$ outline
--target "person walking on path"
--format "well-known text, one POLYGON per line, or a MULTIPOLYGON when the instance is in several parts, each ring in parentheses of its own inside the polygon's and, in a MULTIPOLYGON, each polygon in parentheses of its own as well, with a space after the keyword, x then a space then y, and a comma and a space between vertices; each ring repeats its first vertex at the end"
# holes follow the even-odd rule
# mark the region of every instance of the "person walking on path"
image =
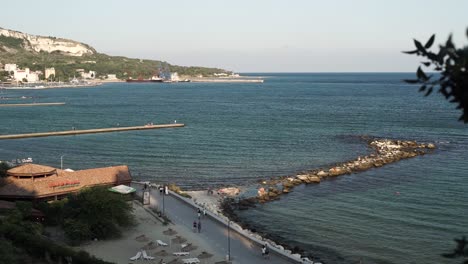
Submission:
POLYGON ((265 243, 262 248, 262 255, 265 259, 269 259, 269 252, 268 245, 265 243))
POLYGON ((198 230, 198 233, 202 232, 201 231, 201 223, 199 219, 197 226, 198 230))
POLYGON ((206 209, 204 207, 203 212, 203 216, 206 217, 206 209))
POLYGON ((197 227, 197 223, 195 220, 193 223, 193 232, 196 232, 197 227))
POLYGON ((200 220, 201 215, 201 211, 199 207, 197 211, 198 219, 200 220))

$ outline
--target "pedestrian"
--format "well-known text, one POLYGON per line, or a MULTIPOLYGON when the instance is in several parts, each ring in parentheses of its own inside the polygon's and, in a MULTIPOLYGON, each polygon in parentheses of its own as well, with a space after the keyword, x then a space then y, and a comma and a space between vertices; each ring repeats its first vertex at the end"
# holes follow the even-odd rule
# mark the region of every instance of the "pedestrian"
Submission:
POLYGON ((262 247, 262 255, 265 259, 269 259, 269 252, 268 245, 265 243, 262 247))
POLYGON ((168 186, 166 184, 165 189, 165 194, 168 195, 169 194, 168 190, 168 186))
POLYGON ((197 226, 198 230, 198 233, 202 232, 201 231, 201 223, 199 219, 197 226))
POLYGON ((199 221, 201 216, 201 212, 200 208, 198 208, 197 213, 197 214, 199 221))
POLYGON ((203 212, 204 218, 206 216, 206 212, 207 213, 205 208, 204 207, 203 212))
POLYGON ((161 184, 159 187, 160 196, 161 194, 162 196, 164 188, 161 184))
POLYGON ((197 227, 197 223, 195 220, 193 223, 193 232, 196 232, 197 227))

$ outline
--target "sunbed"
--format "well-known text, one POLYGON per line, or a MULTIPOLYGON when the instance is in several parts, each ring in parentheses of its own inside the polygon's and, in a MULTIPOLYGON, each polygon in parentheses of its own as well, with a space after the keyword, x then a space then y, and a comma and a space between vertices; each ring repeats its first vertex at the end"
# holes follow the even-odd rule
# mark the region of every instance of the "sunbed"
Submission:
POLYGON ((189 255, 190 252, 174 252, 173 255, 178 256, 185 256, 189 255))
POLYGON ((200 260, 197 258, 190 258, 186 259, 182 259, 183 263, 186 264, 193 264, 200 263, 200 260))
POLYGON ((156 241, 158 245, 163 246, 168 246, 168 244, 160 240, 158 240, 156 241))
POLYGON ((142 254, 141 250, 140 252, 139 250, 136 255, 130 258, 131 261, 137 260, 141 258, 142 254))
POLYGON ((155 257, 149 256, 148 256, 146 251, 144 250, 142 251, 143 257, 143 259, 148 260, 153 260, 154 258, 155 257))

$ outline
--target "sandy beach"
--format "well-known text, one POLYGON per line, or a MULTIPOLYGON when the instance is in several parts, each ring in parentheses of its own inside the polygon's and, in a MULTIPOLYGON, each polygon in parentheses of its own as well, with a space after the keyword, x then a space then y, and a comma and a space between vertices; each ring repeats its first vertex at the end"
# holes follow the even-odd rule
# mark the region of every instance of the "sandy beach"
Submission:
POLYGON ((224 256, 219 255, 201 236, 184 227, 171 224, 165 225, 139 204, 134 202, 134 213, 137 221, 137 225, 123 232, 122 237, 114 240, 98 241, 93 241, 86 245, 78 247, 101 259, 115 263, 132 263, 129 258, 135 256, 137 252, 145 248, 149 256, 153 256, 154 260, 138 260, 132 262, 160 263, 161 259, 167 263, 176 259, 182 260, 188 258, 193 258, 198 256, 204 251, 214 255, 210 258, 206 259, 200 259, 202 263, 215 263, 223 260, 224 256), (172 253, 181 251, 181 245, 170 241, 178 236, 180 236, 188 241, 183 243, 190 243, 197 248, 192 250, 188 256, 180 257, 175 257, 172 253), (178 233, 171 236, 162 233, 169 228, 174 230, 178 233), (158 239, 168 244, 168 246, 155 246, 158 239), (166 256, 159 256, 158 252, 165 251, 170 255, 166 256))

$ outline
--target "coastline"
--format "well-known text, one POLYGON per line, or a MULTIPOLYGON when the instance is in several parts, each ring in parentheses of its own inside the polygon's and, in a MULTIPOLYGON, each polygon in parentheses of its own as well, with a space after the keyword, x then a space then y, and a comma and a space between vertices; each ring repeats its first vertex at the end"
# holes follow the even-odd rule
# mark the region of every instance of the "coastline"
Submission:
MULTIPOLYGON (((313 169, 301 172, 293 176, 285 176, 268 179, 259 180, 262 187, 256 192, 251 186, 244 186, 240 187, 239 192, 234 192, 227 195, 220 195, 216 192, 212 194, 208 194, 209 190, 187 191, 186 192, 176 188, 175 192, 183 195, 188 194, 192 202, 198 206, 205 208, 217 216, 226 221, 233 221, 237 226, 239 230, 252 240, 268 242, 277 251, 296 260, 303 258, 307 258, 314 259, 314 252, 308 252, 297 246, 290 245, 274 235, 258 232, 256 226, 244 222, 236 213, 239 210, 245 210, 254 207, 258 204, 262 204, 280 199, 280 195, 285 195, 293 190, 295 186, 306 184, 319 184, 320 181, 330 179, 338 176, 362 172, 370 169, 377 168, 406 159, 431 153, 437 148, 434 143, 419 143, 415 141, 407 140, 396 140, 362 136, 361 139, 367 143, 368 147, 372 150, 370 154, 363 156, 358 156, 356 159, 338 163, 328 167, 313 169), (245 196, 245 193, 256 193, 257 195, 245 196)), ((219 190, 223 192, 223 188, 219 190)))

